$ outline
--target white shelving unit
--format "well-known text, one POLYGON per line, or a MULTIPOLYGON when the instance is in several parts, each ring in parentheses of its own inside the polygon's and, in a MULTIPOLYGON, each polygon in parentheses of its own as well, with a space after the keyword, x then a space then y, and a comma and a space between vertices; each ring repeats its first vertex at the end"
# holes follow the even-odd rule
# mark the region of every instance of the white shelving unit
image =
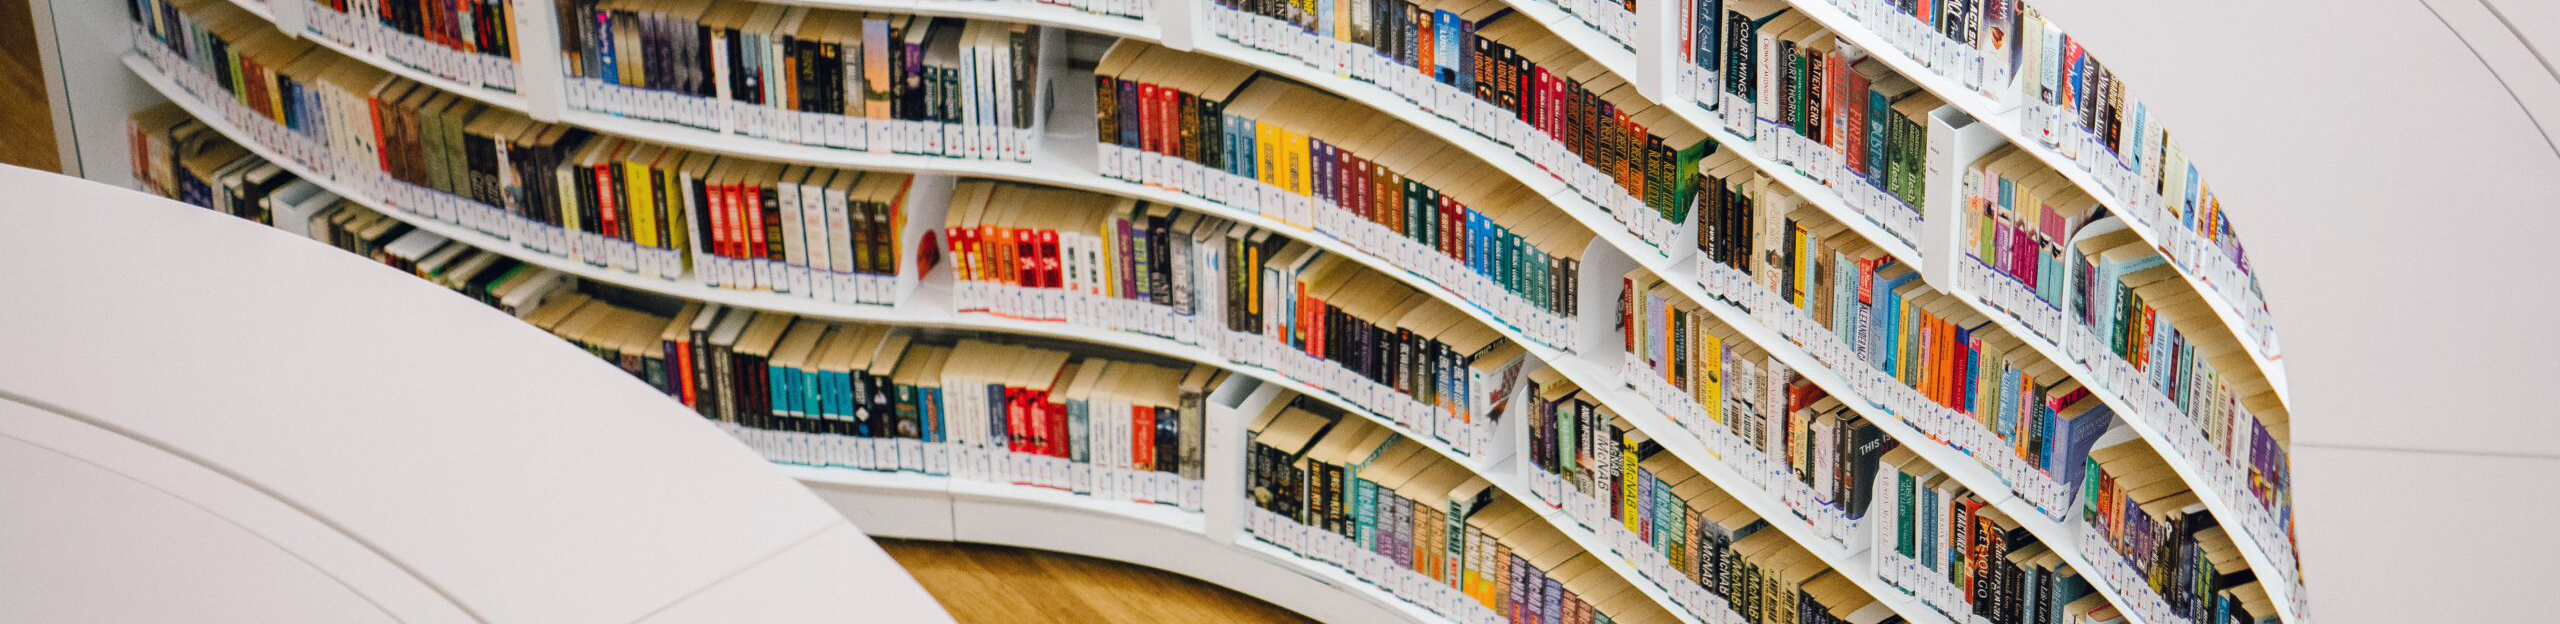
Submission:
MULTIPOLYGON (((1203 0, 1157 0, 1147 19, 1102 15, 1064 7, 1011 0, 782 0, 792 4, 1027 22, 1150 41, 1235 61, 1359 101, 1467 150, 1527 185, 1597 234, 1585 261, 1584 315, 1575 329, 1586 349, 1573 353, 1529 339, 1515 326, 1414 271, 1325 235, 1182 193, 1103 177, 1094 164, 1089 73, 1064 73, 1051 128, 1032 164, 857 152, 763 140, 564 107, 550 11, 518 11, 522 94, 466 86, 317 36, 313 41, 411 79, 549 121, 720 154, 813 165, 1020 181, 1131 197, 1180 207, 1293 236, 1437 295, 1503 334, 1598 398, 1907 619, 1928 624, 1956 624, 1881 581, 1859 549, 1828 539, 1619 379, 1609 308, 1620 272, 1641 265, 1877 425, 2026 526, 2079 570, 2096 570, 2077 547, 2076 530, 2014 495, 1998 475, 1891 413, 1864 371, 1836 371, 1762 318, 1708 293, 1682 245, 1658 249, 1635 236, 1609 212, 1518 150, 1416 105, 1389 89, 1232 41, 1208 31, 1203 0)), ((156 90, 297 174, 425 230, 581 278, 686 299, 822 318, 1046 336, 1096 343, 1229 368, 1381 421, 1345 401, 1268 369, 1231 362, 1208 349, 1154 337, 952 311, 948 270, 929 275, 915 294, 893 307, 837 304, 778 294, 712 288, 690 280, 654 279, 539 252, 464 227, 399 210, 280 158, 137 56, 125 63, 156 90)), ((2033 152, 2122 215, 2127 203, 2018 128, 2014 111, 1889 50, 1882 37, 1838 9, 1812 0, 1797 0, 1796 7, 1969 115, 2010 143, 2033 152)), ((1923 262, 1928 245, 1905 242, 1835 192, 1727 131, 1715 115, 1677 97, 1663 102, 1723 146, 1897 259, 1939 276, 1948 268, 1923 262)), ((944 503, 954 519, 969 505, 1075 509, 1088 500, 1007 486, 994 490, 846 470, 795 468, 794 474, 816 487, 944 503)), ((1514 7, 1651 93, 1662 93, 1655 65, 1550 4, 1515 0, 1514 7)), ((2219 518, 2247 518, 2203 463, 2180 451, 2182 441, 2147 419, 2123 397, 2101 391, 2102 398, 2173 465, 2219 518)), ((2021 322, 1958 285, 1930 283, 1968 303, 2083 381, 2094 378, 2062 349, 2025 330, 2021 322)), ((1523 502, 1536 501, 1517 462, 1468 463, 1523 502)), ((2291 570, 2248 530, 2230 531, 2252 567, 2291 580, 2291 570)), ((1622 557, 1606 557, 1612 569, 1676 614, 1685 612, 1622 557)), ((1081 512, 1177 531, 1201 532, 1197 521, 1090 509, 1081 512)), ((1610 553, 1607 542, 1558 513, 1547 518, 1593 553, 1610 553)), ((2180 271, 2232 328, 2243 318, 2202 278, 2180 271)), ((302 9, 267 10, 260 3, 234 0, 298 35, 302 9)), ((2277 360, 2246 339, 2253 360, 2283 395, 2282 372, 2277 360)), ((2285 583, 2267 583, 2291 624, 2305 621, 2289 609, 2285 583)), ((2154 246, 2173 242, 2135 218, 2127 221, 2154 246)), ((1933 192, 1954 188, 1961 162, 1931 181, 1933 192)), ((1639 38, 1673 36, 1669 28, 1639 27, 1639 38)), ((1932 196, 1929 219, 1953 218, 1932 196)), ((2119 588, 2096 582, 2110 600, 2125 603, 2119 588)), ((936 535, 922 512, 914 536, 936 535)), ((1660 41, 1639 41, 1636 50, 1662 50, 1660 41)), ((954 528, 945 539, 968 539, 954 528)))
MULTIPOLYGON (((839 304, 772 293, 721 289, 684 281, 655 279, 530 250, 469 228, 408 212, 368 196, 356 187, 333 180, 249 139, 253 135, 229 122, 220 110, 192 97, 139 56, 127 58, 128 67, 201 120, 300 177, 403 222, 466 244, 592 281, 684 299, 826 319, 1060 338, 1197 362, 1234 371, 1383 425, 1481 473, 1506 493, 1525 502, 1535 502, 1514 465, 1488 467, 1423 434, 1413 432, 1330 393, 1264 367, 1234 362, 1201 347, 1152 336, 951 311, 948 268, 932 273, 908 299, 895 306, 839 304)), ((786 466, 793 476, 826 494, 835 490, 860 491, 866 501, 897 500, 897 506, 838 506, 866 527, 890 527, 884 535, 1027 545, 1025 537, 1009 541, 970 539, 964 533, 935 533, 933 518, 972 501, 1010 510, 1028 506, 1118 517, 1125 521, 1197 533, 1202 530, 1201 517, 1166 507, 1088 498, 1045 489, 907 474, 890 474, 844 468, 786 466)), ((1606 542, 1578 524, 1549 510, 1540 515, 1592 553, 1609 553, 1606 542)), ((1622 559, 1609 559, 1609 566, 1674 614, 1682 613, 1665 591, 1637 573, 1622 559)), ((1421 287, 1431 287, 1422 278, 1327 239, 1321 244, 1421 287)), ((1289 564, 1322 568, 1318 576, 1341 572, 1257 542, 1251 550, 1287 556, 1289 564)), ((1156 566, 1202 578, 1217 578, 1224 575, 1191 573, 1188 567, 1156 566)), ((1401 611, 1425 612, 1389 595, 1401 611)), ((1460 305, 1481 320, 1490 320, 1481 309, 1460 305)), ((1097 556, 1103 555, 1067 548, 1047 548, 1097 556)), ((968 161, 892 156, 953 163, 968 161)), ((1289 232, 1274 222, 1260 226, 1289 232)))
MULTIPOLYGON (((2037 157, 2046 166, 2062 174, 2077 187, 2097 198, 2111 213, 2125 217, 2128 226, 2156 249, 2201 248, 2177 239, 2188 236, 2165 224, 2148 222, 2155 208, 2137 206, 2133 198, 2124 197, 2060 152, 2045 145, 2021 126, 2021 107, 2017 102, 1996 100, 1938 74, 1892 45, 1887 38, 1839 7, 1819 0, 1789 0, 1789 4, 1857 48, 1876 52, 1869 55, 1999 134, 2010 144, 2037 157)), ((2211 308, 2226 327, 2241 328, 2251 325, 2221 289, 2182 265, 2177 272, 2210 303, 2211 308)), ((2245 330, 2241 342, 2260 372, 2267 377, 2281 399, 2290 402, 2279 353, 2270 352, 2245 330)))

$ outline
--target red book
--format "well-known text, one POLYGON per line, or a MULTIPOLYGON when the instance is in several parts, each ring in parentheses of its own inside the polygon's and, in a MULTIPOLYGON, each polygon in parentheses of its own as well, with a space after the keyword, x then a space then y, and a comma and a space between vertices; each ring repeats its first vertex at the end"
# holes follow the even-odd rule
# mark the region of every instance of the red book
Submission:
POLYGON ((1460 242, 1463 237, 1462 214, 1455 200, 1444 193, 1439 196, 1437 209, 1440 218, 1438 225, 1439 251, 1445 255, 1458 258, 1461 251, 1460 242))
POLYGON ((1308 317, 1307 330, 1309 337, 1307 350, 1310 355, 1318 359, 1326 359, 1329 354, 1328 344, 1329 334, 1326 330, 1325 319, 1329 318, 1331 312, 1334 308, 1324 301, 1312 300, 1302 305, 1307 308, 1304 314, 1308 317))
POLYGON ((1131 438, 1132 446, 1131 462, 1134 469, 1141 470, 1153 470, 1155 462, 1154 452, 1155 446, 1155 436, 1154 409, 1148 406, 1134 405, 1131 411, 1132 434, 1131 438))
POLYGON ((1027 288, 1039 288, 1046 281, 1040 277, 1042 264, 1039 258, 1037 232, 1029 228, 1012 228, 1012 239, 1015 246, 1016 279, 1015 284, 1027 288))
POLYGON ((950 252, 954 258, 954 278, 962 283, 979 279, 973 268, 964 238, 964 232, 968 229, 964 226, 952 225, 945 228, 946 239, 950 247, 950 252))
POLYGON ((733 258, 746 259, 748 240, 746 233, 750 229, 745 217, 750 213, 760 214, 760 210, 750 210, 755 202, 749 198, 757 194, 752 185, 744 182, 734 182, 727 187, 730 195, 728 206, 732 213, 728 218, 730 252, 733 258))
MULTIPOLYGON (((1550 109, 1557 114, 1552 116, 1548 130, 1548 134, 1561 140, 1569 140, 1572 134, 1571 129, 1578 119, 1579 110, 1572 98, 1572 86, 1564 76, 1549 73, 1546 77, 1546 96, 1549 100, 1550 109)), ((1567 143, 1568 150, 1576 147, 1567 143)))
POLYGON ((1051 289, 1063 289, 1063 275, 1059 244, 1059 235, 1056 229, 1045 229, 1038 231, 1038 258, 1040 265, 1040 274, 1043 280, 1039 287, 1051 289))
POLYGON ((1159 97, 1156 92, 1158 88, 1151 83, 1137 83, 1138 93, 1140 148, 1147 152, 1163 154, 1160 142, 1160 125, 1157 121, 1159 97))
POLYGON ((619 238, 619 230, 618 205, 615 180, 609 165, 599 165, 592 166, 597 188, 598 211, 600 218, 598 225, 600 234, 607 238, 619 238))
POLYGON ((767 231, 764 223, 763 196, 768 191, 762 184, 749 184, 744 186, 739 208, 746 218, 743 222, 746 246, 741 252, 744 257, 751 260, 759 260, 768 259, 766 235, 767 231))
POLYGON ((727 190, 724 185, 706 182, 704 195, 708 206, 708 230, 703 234, 710 243, 711 254, 721 257, 728 257, 727 242, 727 216, 728 205, 727 190))
POLYGON ((1416 30, 1416 61, 1415 68, 1429 78, 1435 66, 1435 42, 1436 30, 1430 23, 1432 17, 1427 8, 1421 17, 1423 21, 1416 30))
POLYGON ((677 388, 677 393, 682 402, 689 407, 697 405, 696 390, 692 382, 695 377, 695 366, 690 340, 678 340, 671 342, 675 357, 673 378, 668 382, 677 388))
MULTIPOLYGON (((1069 442, 1071 435, 1068 428, 1065 405, 1061 402, 1056 402, 1050 394, 1044 390, 1042 408, 1044 412, 1044 421, 1048 426, 1047 439, 1049 443, 1046 454, 1053 457, 1066 458, 1072 457, 1069 442)), ((1061 371, 1072 371, 1071 367, 1061 371)))
POLYGON ((383 102, 378 98, 368 98, 368 110, 372 126, 379 165, 382 170, 388 172, 394 171, 390 155, 398 151, 393 148, 394 143, 387 137, 383 120, 383 102))
POLYGON ((1006 436, 1006 449, 1011 452, 1022 452, 1029 439, 1025 418, 1021 408, 1021 389, 1008 386, 1003 388, 1004 402, 995 408, 1002 411, 1004 419, 1006 436))

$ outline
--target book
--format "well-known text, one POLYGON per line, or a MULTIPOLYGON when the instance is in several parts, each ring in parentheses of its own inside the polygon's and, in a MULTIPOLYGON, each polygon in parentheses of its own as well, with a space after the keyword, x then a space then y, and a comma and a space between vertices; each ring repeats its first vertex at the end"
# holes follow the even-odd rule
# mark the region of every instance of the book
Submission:
POLYGON ((2115 557, 2090 573, 2114 587, 2135 586, 2132 605, 2111 605, 2150 618, 2176 617, 2198 621, 2262 621, 2276 612, 2260 582, 2266 580, 2290 583, 2288 575, 2269 580, 2267 570, 2253 570, 2239 554, 2228 531, 2147 442, 2133 440, 2097 449, 2089 456, 2082 517, 2089 527, 2082 547, 2094 557, 2115 557))
POLYGON ((1554 345, 1570 344, 1569 321, 1580 313, 1574 278, 1593 233, 1490 165, 1442 142, 1422 138, 1419 130, 1346 101, 1232 64, 1138 42, 1122 41, 1103 56, 1096 69, 1100 156, 1106 176, 1187 192, 1345 241, 1371 253, 1412 263, 1410 271, 1488 309, 1524 308, 1514 322, 1523 333, 1554 345))
POLYGON ((1067 323, 1156 336, 1196 345, 1208 344, 1214 326, 1204 325, 1200 299, 1215 298, 1206 291, 1222 288, 1220 272, 1203 241, 1223 237, 1229 229, 1250 227, 1176 208, 1086 192, 1029 185, 970 180, 955 185, 944 226, 955 269, 954 305, 962 312, 981 312, 1009 318, 1067 323))
MULTIPOLYGON (((1886 615, 1873 598, 1770 526, 1764 519, 1566 381, 1550 376, 1533 377, 1538 399, 1530 414, 1532 489, 1542 504, 1601 534, 1652 581, 1680 595, 1703 596, 1701 619, 1712 621, 1874 622, 1886 615)), ((1849 451, 1835 450, 1822 455, 1842 458, 1849 451)), ((1839 462, 1843 469, 1857 462, 1839 462)))
POLYGON ((1569 612, 1583 615, 1569 621, 1668 621, 1671 615, 1613 573, 1594 573, 1600 553, 1586 553, 1530 505, 1494 489, 1470 467, 1402 434, 1398 427, 1334 411, 1326 405, 1284 392, 1259 412, 1246 414, 1248 531, 1259 540, 1343 570, 1420 607, 1456 620, 1557 621, 1569 612), (1548 595, 1549 587, 1572 589, 1548 595))
POLYGON ((1050 28, 988 21, 791 6, 733 0, 670 2, 630 0, 573 0, 562 5, 563 22, 580 24, 573 37, 563 36, 561 56, 572 108, 789 143, 857 151, 1031 162, 1044 122, 1047 78, 1063 60, 1063 36, 1050 28))
MULTIPOLYGON (((1704 173, 1711 191, 1702 201, 1696 269, 1702 289, 1724 302, 1776 318, 1775 326, 1817 361, 1853 381, 1877 377, 1891 385, 1871 386, 1892 396, 1859 399, 1897 412, 1925 409, 1949 416, 1906 418, 1935 441, 1970 453, 2011 481, 2016 494, 2056 519, 2068 508, 2073 480, 2067 476, 2079 459, 2069 446, 2052 443, 2076 421, 2061 414, 2085 395, 2084 385, 2030 341, 2056 345, 2058 332, 2037 332, 2036 327, 2058 327, 2059 313, 2012 315, 2022 323, 2001 324, 1974 303, 1931 288, 1902 260, 1889 255, 1849 226, 1745 169, 1728 165, 1704 173), (2027 334, 2010 333, 2022 324, 2027 334)), ((1661 289, 1683 320, 1711 318, 1672 289, 1661 289)), ((2005 310, 2025 310, 1967 276, 1971 292, 2005 310)), ((1630 318, 1636 327, 1660 327, 1656 317, 1630 318)), ((2113 410, 2098 410, 2092 422, 2111 419, 2113 410)), ((2092 413, 2086 406, 2072 414, 2092 413)))
POLYGON ((1436 298, 1385 278, 1347 258, 1322 252, 1298 240, 1230 238, 1242 246, 1226 283, 1243 285, 1242 291, 1225 295, 1234 302, 1223 342, 1230 357, 1241 363, 1274 369, 1312 380, 1355 405, 1391 417, 1410 430, 1426 433, 1464 453, 1492 452, 1493 427, 1502 413, 1493 408, 1526 361, 1526 353, 1486 326, 1436 298))
MULTIPOLYGON (((174 46, 147 32, 143 48, 159 67, 220 107, 238 111, 231 123, 275 126, 276 133, 252 132, 266 148, 339 184, 380 190, 380 201, 542 252, 658 279, 690 281, 716 287, 775 291, 823 301, 893 305, 931 265, 925 227, 910 227, 907 200, 916 185, 913 175, 795 167, 719 156, 535 121, 512 110, 488 106, 386 73, 303 40, 288 39, 227 2, 168 5, 165 31, 195 43, 174 46)), ((237 204, 253 216, 273 172, 243 172, 205 187, 205 206, 237 204)), ((138 134, 147 154, 152 142, 188 138, 205 131, 173 127, 168 135, 138 134)), ((151 184, 174 186, 177 172, 151 172, 151 184)), ((925 192, 939 198, 940 187, 930 182, 925 192)))
POLYGON ((350 48, 463 84, 497 91, 516 92, 519 86, 516 1, 510 0, 467 0, 455 2, 407 2, 396 0, 273 0, 300 3, 308 32, 350 48))
POLYGON ((2268 544, 2290 542, 2289 412, 2260 371, 2249 362, 2238 330, 2222 324, 2198 291, 2189 286, 2163 256, 2112 219, 2101 218, 2070 243, 2068 277, 2071 281, 2069 320, 2075 335, 2088 336, 2085 358, 2097 369, 2114 373, 2102 379, 2111 394, 2160 406, 2154 424, 2203 441, 2201 448, 2178 448, 2178 452, 2226 473, 2209 486, 2236 500, 2246 500, 2249 516, 2233 523, 2268 544))

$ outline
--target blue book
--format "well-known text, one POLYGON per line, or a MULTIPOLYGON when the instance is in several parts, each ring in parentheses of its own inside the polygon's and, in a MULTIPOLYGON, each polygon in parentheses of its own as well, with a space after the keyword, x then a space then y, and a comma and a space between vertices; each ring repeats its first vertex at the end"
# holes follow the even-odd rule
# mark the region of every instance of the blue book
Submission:
MULTIPOLYGON (((591 61, 594 65, 589 76, 607 83, 616 83, 619 74, 611 22, 609 13, 601 10, 595 13, 591 31, 592 37, 591 43, 595 45, 597 52, 591 61)), ((755 84, 750 77, 750 89, 755 84)))
POLYGON ((990 432, 986 439, 990 449, 999 452, 1007 452, 1012 448, 1008 433, 1006 420, 1008 403, 1005 396, 1004 387, 1000 384, 986 384, 983 389, 987 396, 985 404, 987 413, 982 415, 986 421, 983 425, 990 432))
POLYGON ((2055 414, 2053 419, 2056 432, 2052 446, 2051 459, 2047 465, 2048 472, 2066 486, 2081 485, 2088 457, 2096 441, 2107 432, 2114 419, 2111 408, 2091 396, 2055 414))
POLYGON ((800 370, 799 390, 801 397, 801 408, 806 417, 823 419, 826 415, 822 382, 819 370, 813 367, 800 370))
POLYGON ((795 371, 778 365, 767 364, 767 387, 769 408, 776 415, 796 415, 794 401, 793 381, 796 376, 795 371))
POLYGON ((942 387, 938 385, 919 387, 917 401, 919 411, 924 423, 925 433, 928 442, 943 443, 949 442, 947 414, 942 387))
POLYGON ((1069 399, 1065 404, 1068 421, 1070 460, 1080 464, 1089 463, 1090 442, 1089 427, 1090 409, 1089 402, 1084 399, 1069 399))
POLYGON ((1434 76, 1439 83, 1457 85, 1456 66, 1460 56, 1459 49, 1467 46, 1461 45, 1459 38, 1458 18, 1455 13, 1445 10, 1435 9, 1433 14, 1435 25, 1434 48, 1433 52, 1434 76))

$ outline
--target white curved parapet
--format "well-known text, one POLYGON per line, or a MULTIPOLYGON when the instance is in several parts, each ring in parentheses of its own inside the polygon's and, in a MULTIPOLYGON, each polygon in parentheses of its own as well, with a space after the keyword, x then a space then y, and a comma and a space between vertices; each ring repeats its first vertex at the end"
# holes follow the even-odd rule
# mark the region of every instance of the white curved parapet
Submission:
POLYGON ((514 319, 367 260, 251 223, 146 195, 24 169, 0 167, 0 317, 0 528, 0 622, 217 620, 234 613, 265 621, 554 622, 950 622, 950 618, 895 562, 822 501, 710 425, 613 367, 514 319))

